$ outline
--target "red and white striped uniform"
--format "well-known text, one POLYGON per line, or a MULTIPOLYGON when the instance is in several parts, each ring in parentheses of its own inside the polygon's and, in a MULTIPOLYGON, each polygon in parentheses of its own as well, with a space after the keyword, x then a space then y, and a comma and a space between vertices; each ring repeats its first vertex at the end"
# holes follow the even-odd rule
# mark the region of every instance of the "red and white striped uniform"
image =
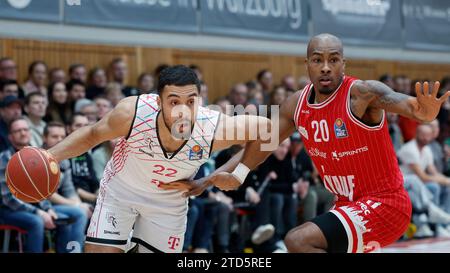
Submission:
POLYGON ((352 114, 350 92, 352 86, 356 79, 351 77, 345 76, 339 88, 325 101, 319 104, 313 104, 309 102, 314 87, 311 83, 302 91, 294 116, 294 121, 310 156, 319 172, 327 189, 338 197, 335 209, 331 211, 341 220, 347 232, 349 243, 349 252, 371 251, 376 246, 384 246, 393 242, 401 237, 409 222, 412 210, 409 198, 403 187, 403 177, 398 165, 396 155, 390 138, 385 113, 380 124, 376 126, 367 126, 352 114))

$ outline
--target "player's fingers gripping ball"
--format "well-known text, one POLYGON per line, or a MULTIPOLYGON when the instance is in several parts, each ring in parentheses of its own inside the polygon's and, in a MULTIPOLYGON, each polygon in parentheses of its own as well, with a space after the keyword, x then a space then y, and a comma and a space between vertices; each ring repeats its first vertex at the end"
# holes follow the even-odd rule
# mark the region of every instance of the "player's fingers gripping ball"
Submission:
POLYGON ((60 176, 60 169, 57 161, 45 150, 32 147, 26 147, 13 155, 6 168, 5 176, 8 187, 13 195, 22 201, 32 203, 41 201, 46 199, 56 191, 58 187, 60 176))

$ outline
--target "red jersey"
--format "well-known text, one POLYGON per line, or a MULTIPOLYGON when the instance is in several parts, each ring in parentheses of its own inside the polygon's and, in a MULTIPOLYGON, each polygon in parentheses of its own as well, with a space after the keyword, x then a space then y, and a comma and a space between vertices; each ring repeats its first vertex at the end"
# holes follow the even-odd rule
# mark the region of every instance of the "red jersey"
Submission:
POLYGON ((308 101, 314 92, 312 83, 307 86, 300 97, 294 117, 297 128, 301 135, 306 148, 321 176, 327 189, 338 196, 339 200, 352 202, 362 197, 382 195, 397 192, 403 188, 403 177, 398 165, 396 155, 390 138, 385 113, 380 124, 376 126, 367 126, 352 114, 350 107, 350 90, 353 84, 357 79, 345 76, 341 85, 327 100, 319 104, 312 104, 308 101))

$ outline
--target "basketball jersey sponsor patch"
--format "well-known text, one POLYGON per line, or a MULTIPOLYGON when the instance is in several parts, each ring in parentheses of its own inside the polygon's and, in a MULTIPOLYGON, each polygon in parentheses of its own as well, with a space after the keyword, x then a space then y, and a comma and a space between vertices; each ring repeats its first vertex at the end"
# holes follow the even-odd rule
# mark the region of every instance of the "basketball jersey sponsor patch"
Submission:
POLYGON ((196 145, 192 147, 189 152, 189 159, 190 161, 197 160, 201 160, 203 156, 203 149, 198 145, 196 145))
POLYGON ((340 139, 341 138, 345 138, 349 136, 348 131, 344 122, 341 118, 338 118, 335 122, 334 126, 334 130, 335 132, 336 138, 340 139))

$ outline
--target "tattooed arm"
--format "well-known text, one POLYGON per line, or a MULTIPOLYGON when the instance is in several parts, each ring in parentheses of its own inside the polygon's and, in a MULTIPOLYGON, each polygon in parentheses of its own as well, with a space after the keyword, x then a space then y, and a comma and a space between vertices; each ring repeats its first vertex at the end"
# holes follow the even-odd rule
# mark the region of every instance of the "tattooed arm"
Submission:
POLYGON ((428 81, 423 84, 417 82, 415 87, 417 98, 396 92, 381 82, 375 81, 356 81, 351 90, 352 100, 352 110, 354 114, 366 121, 378 122, 380 116, 381 110, 396 113, 409 118, 414 119, 420 122, 431 122, 436 118, 443 103, 447 100, 450 95, 450 91, 448 91, 440 98, 437 97, 440 85, 437 81, 431 89, 428 81))

